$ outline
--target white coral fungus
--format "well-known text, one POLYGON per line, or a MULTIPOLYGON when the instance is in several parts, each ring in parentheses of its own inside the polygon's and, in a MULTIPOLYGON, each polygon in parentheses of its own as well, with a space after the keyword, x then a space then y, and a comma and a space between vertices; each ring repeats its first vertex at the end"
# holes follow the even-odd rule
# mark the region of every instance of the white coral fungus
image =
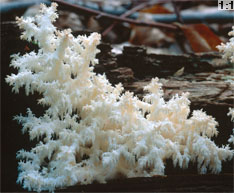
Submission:
MULTIPOLYGON (((224 43, 226 44, 222 43, 220 43, 222 44, 216 47, 220 50, 219 51, 223 53, 223 58, 228 60, 232 63, 234 63, 234 37, 231 37, 229 41, 230 42, 224 43)), ((230 36, 234 36, 234 25, 232 28, 232 32, 231 30, 228 35, 230 36)))
MULTIPOLYGON (((234 108, 229 108, 229 111, 227 115, 231 116, 231 119, 233 123, 234 121, 234 108)), ((233 143, 234 145, 234 127, 233 129, 233 135, 231 135, 228 141, 229 143, 233 143)))
POLYGON ((15 55, 10 65, 18 69, 18 74, 13 74, 5 79, 12 86, 14 91, 18 92, 20 87, 24 86, 27 95, 36 91, 43 95, 39 102, 48 108, 42 117, 36 117, 29 108, 27 116, 17 116, 16 118, 23 126, 23 132, 28 131, 31 139, 41 139, 37 145, 28 152, 23 150, 18 152, 17 156, 20 160, 18 182, 23 184, 24 189, 39 191, 45 190, 54 191, 56 188, 70 186, 77 184, 90 184, 95 180, 102 183, 120 174, 129 177, 164 175, 165 160, 172 159, 174 164, 187 169, 189 161, 196 162, 200 173, 206 173, 208 168, 213 173, 221 172, 221 161, 233 158, 233 150, 230 150, 229 146, 217 147, 210 138, 218 134, 216 127, 217 123, 213 118, 202 111, 193 111, 191 118, 187 118, 190 113, 188 95, 176 96, 167 102, 163 98, 163 91, 157 78, 153 79, 149 85, 144 88, 149 92, 142 101, 129 92, 124 92, 121 83, 113 87, 104 75, 98 75, 93 72, 93 66, 98 62, 95 56, 98 51, 96 47, 100 40, 100 34, 92 33, 89 37, 83 36, 74 37, 69 30, 59 31, 51 24, 57 18, 56 9, 56 4, 52 3, 51 7, 41 6, 41 13, 34 18, 18 18, 17 22, 24 31, 22 38, 31 41, 32 39, 38 43, 40 49, 37 54, 33 51, 22 56, 15 55))

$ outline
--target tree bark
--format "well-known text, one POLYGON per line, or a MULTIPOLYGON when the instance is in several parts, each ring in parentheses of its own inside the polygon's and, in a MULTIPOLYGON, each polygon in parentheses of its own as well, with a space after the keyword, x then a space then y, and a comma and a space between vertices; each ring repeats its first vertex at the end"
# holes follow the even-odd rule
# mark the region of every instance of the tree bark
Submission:
POLYGON ((111 46, 104 44, 99 46, 102 52, 98 55, 99 63, 96 67, 96 72, 106 74, 110 82, 114 84, 122 82, 125 88, 135 93, 141 98, 145 94, 143 91, 143 87, 147 85, 153 77, 159 77, 160 81, 163 85, 164 97, 168 101, 174 94, 180 94, 184 92, 189 92, 190 94, 189 98, 192 104, 202 107, 209 105, 213 105, 222 106, 227 108, 233 106, 234 95, 234 85, 230 82, 234 81, 233 75, 234 75, 232 68, 226 61, 222 59, 220 53, 211 53, 184 55, 167 55, 147 54, 145 49, 140 47, 125 47, 122 54, 116 55, 110 52, 111 46), (176 74, 176 72, 182 69, 183 68, 182 74, 176 74))

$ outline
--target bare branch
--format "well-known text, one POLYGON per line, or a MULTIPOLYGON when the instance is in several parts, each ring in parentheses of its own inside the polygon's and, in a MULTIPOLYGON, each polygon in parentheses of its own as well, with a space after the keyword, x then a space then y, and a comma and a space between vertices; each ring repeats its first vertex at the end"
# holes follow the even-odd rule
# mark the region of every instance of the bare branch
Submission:
POLYGON ((177 26, 176 26, 172 24, 167 24, 156 22, 149 22, 139 21, 127 18, 122 18, 118 16, 116 16, 99 11, 91 9, 81 6, 69 3, 62 0, 52 0, 62 6, 60 8, 68 9, 73 11, 77 11, 78 10, 87 14, 94 15, 99 15, 102 17, 106 18, 111 19, 117 22, 126 22, 131 24, 144 26, 161 28, 171 30, 178 30, 177 26))

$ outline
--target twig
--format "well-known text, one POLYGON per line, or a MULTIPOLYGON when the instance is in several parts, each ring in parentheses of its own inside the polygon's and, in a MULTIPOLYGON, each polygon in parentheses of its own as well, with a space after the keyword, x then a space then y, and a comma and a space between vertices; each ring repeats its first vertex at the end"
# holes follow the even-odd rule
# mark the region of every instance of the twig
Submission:
POLYGON ((62 8, 66 8, 74 11, 78 11, 76 10, 82 11, 88 14, 95 15, 101 15, 101 17, 103 17, 111 19, 118 22, 124 22, 131 23, 131 24, 144 26, 161 28, 171 30, 178 30, 177 26, 171 24, 167 24, 156 22, 149 22, 139 21, 127 18, 123 18, 109 14, 99 11, 91 9, 81 6, 73 4, 60 0, 52 0, 55 2, 61 5, 62 8))
POLYGON ((180 13, 180 9, 176 3, 179 1, 176 2, 175 0, 172 1, 172 2, 176 16, 177 16, 177 20, 181 23, 185 23, 184 22, 182 18, 180 13))
MULTIPOLYGON (((150 2, 146 2, 142 3, 134 7, 126 12, 119 17, 124 18, 136 12, 137 11, 142 9, 149 5, 150 2)), ((107 29, 102 32, 102 36, 104 36, 108 34, 117 23, 116 20, 114 23, 110 25, 107 29)))

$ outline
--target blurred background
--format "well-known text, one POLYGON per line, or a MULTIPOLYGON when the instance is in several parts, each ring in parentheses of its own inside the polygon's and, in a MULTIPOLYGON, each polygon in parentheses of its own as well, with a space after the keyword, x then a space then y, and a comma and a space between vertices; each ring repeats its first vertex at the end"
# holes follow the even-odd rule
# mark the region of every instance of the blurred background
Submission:
MULTIPOLYGON (((222 41, 227 41, 228 33, 232 28, 234 15, 232 11, 217 11, 217 5, 218 1, 214 0, 124 0, 117 0, 113 1, 107 0, 65 0, 62 2, 67 2, 69 5, 60 2, 58 8, 59 18, 55 25, 60 29, 69 28, 76 34, 83 32, 89 32, 96 31, 102 34, 102 41, 110 43, 114 45, 115 51, 121 51, 121 48, 126 45, 142 45, 146 46, 148 52, 170 54, 176 54, 196 52, 200 52, 217 51, 216 46, 222 41), (157 22, 167 24, 164 26, 152 27, 151 24, 157 22), (102 15, 102 13, 108 14, 112 16, 117 16, 118 21, 114 18, 102 15), (71 5, 89 9, 90 11, 72 7, 71 5), (126 18, 134 22, 126 22, 126 18), (98 12, 94 14, 92 10, 98 12)), ((14 21, 15 15, 34 16, 38 11, 39 6, 34 4, 45 3, 50 5, 50 1, 44 0, 23 0, 19 1, 7 0, 2 0, 1 7, 1 17, 2 21, 14 21)))

